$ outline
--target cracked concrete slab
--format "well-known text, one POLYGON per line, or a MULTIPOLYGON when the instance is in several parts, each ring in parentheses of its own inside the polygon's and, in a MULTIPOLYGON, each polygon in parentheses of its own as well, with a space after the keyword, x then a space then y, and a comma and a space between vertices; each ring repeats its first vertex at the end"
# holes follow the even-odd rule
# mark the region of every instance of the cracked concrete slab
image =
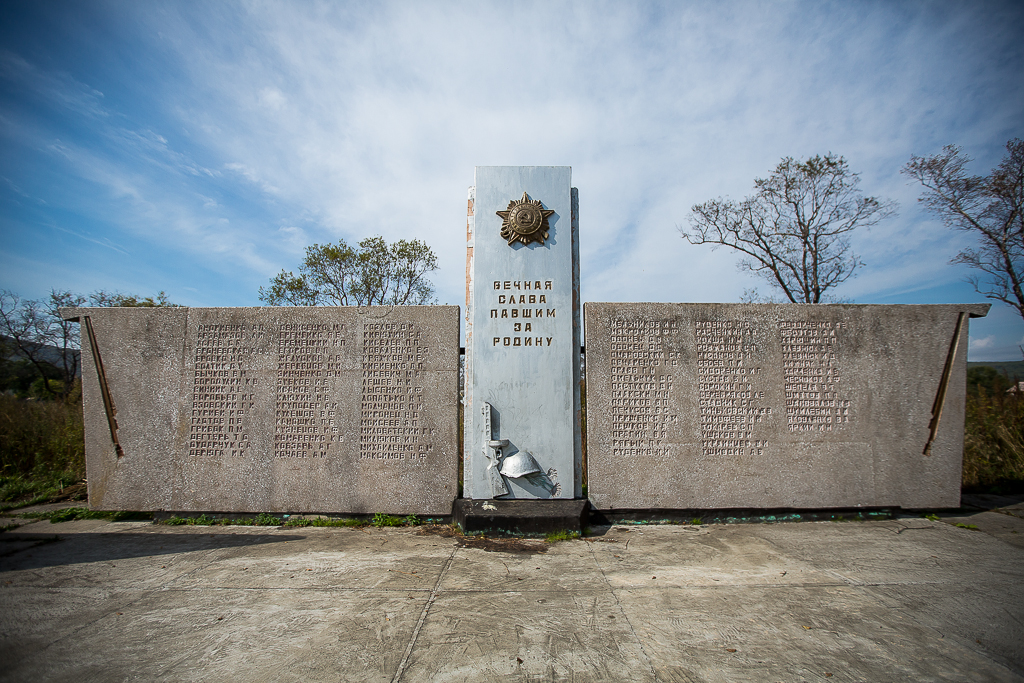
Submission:
POLYGON ((883 680, 1018 680, 1008 669, 962 646, 942 639, 938 633, 879 604, 858 588, 846 586, 776 587, 744 586, 722 588, 713 586, 696 588, 645 589, 625 592, 620 598, 625 611, 638 622, 637 633, 650 659, 675 671, 688 673, 682 680, 711 681, 848 680, 878 681, 883 680))
POLYGON ((0 681, 71 681, 148 680, 181 681, 675 681, 1024 681, 1024 549, 992 533, 955 527, 951 521, 904 517, 884 521, 682 526, 619 526, 599 528, 587 539, 550 544, 545 552, 514 552, 516 544, 469 547, 458 538, 407 528, 385 529, 164 526, 143 522, 36 522, 2 533, 0 575, 0 681))

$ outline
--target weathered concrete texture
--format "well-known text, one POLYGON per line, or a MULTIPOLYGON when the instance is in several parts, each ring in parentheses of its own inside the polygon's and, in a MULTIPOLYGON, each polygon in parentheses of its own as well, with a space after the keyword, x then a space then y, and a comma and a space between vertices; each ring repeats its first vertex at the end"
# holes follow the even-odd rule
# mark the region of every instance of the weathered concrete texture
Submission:
POLYGON ((935 508, 958 506, 962 454, 968 317, 985 315, 989 305, 875 306, 856 305, 590 304, 585 305, 589 495, 597 509, 651 509, 892 507, 935 508))
POLYGON ((963 494, 961 509, 941 516, 949 523, 972 526, 1011 545, 1024 549, 1024 534, 1020 526, 1024 517, 1024 495, 963 494))
MULTIPOLYGON (((221 681, 496 681, 503 680, 644 681, 1024 681, 1024 550, 983 533, 925 519, 906 517, 882 522, 601 528, 591 538, 552 545, 547 552, 490 552, 460 545, 460 540, 412 530, 156 526, 145 523, 33 523, 0 536, 0 681, 216 680, 221 681)), ((1024 519, 1005 515, 1024 535, 1024 519)))
POLYGON ((458 307, 402 307, 226 308, 121 308, 67 309, 65 317, 81 320, 83 329, 83 375, 89 500, 96 509, 252 512, 316 512, 448 514, 456 494, 457 457, 458 307), (96 351, 88 341, 86 318, 93 330, 112 409, 107 410, 96 351))
POLYGON ((471 499, 510 498, 580 498, 582 475, 579 372, 580 338, 577 201, 569 167, 477 167, 468 223, 468 282, 465 396, 464 496, 471 499), (553 214, 548 217, 547 237, 541 242, 509 244, 501 234, 503 219, 495 213, 508 209, 511 201, 521 201, 524 192, 553 214), (536 461, 536 476, 503 476, 488 466, 494 451, 485 445, 491 441, 508 440, 499 454, 507 461, 521 451, 531 454, 536 461), (485 404, 492 406, 487 417, 485 404))

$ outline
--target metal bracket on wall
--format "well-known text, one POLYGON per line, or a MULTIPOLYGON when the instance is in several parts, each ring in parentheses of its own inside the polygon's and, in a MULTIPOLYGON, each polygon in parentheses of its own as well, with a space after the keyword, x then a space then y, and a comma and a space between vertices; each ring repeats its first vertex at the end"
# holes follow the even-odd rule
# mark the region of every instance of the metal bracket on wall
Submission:
POLYGON ((932 445, 936 438, 950 378, 955 358, 957 352, 963 324, 967 317, 967 312, 960 312, 947 355, 944 368, 932 409, 932 416, 929 426, 929 437, 923 452, 924 456, 930 456, 932 445))
POLYGON ((89 342, 93 355, 97 372, 100 388, 112 441, 118 458, 123 457, 124 453, 118 439, 118 428, 116 420, 116 410, 108 384, 100 352, 94 332, 90 316, 83 316, 89 342))

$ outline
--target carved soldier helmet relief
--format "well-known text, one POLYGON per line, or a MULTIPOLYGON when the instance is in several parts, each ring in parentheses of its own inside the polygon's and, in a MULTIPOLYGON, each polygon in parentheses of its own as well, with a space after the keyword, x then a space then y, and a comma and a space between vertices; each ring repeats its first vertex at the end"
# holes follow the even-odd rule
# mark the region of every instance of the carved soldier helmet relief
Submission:
POLYGON ((549 226, 547 218, 553 214, 554 210, 544 209, 539 200, 531 200, 525 191, 520 200, 511 200, 506 210, 496 212, 503 220, 500 233, 510 246, 517 241, 528 244, 534 240, 543 244, 548 237, 549 226))
POLYGON ((500 469, 500 473, 505 476, 513 478, 523 477, 532 474, 541 472, 542 470, 534 457, 527 451, 520 450, 513 455, 505 458, 500 469))

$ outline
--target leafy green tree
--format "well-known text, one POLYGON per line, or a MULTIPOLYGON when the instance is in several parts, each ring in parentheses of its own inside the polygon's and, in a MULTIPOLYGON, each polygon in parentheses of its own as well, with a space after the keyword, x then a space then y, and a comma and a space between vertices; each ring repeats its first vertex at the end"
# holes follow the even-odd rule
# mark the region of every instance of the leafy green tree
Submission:
POLYGON ((863 263, 851 249, 848 235, 857 229, 872 226, 895 213, 896 203, 874 197, 865 197, 858 188, 859 175, 851 171, 844 157, 829 153, 800 161, 786 156, 767 178, 754 179, 756 193, 738 202, 723 197, 692 206, 689 231, 680 227, 681 236, 691 243, 730 247, 743 255, 738 267, 760 276, 793 303, 820 303, 831 299, 827 292, 850 278, 863 263))
POLYGON ((119 292, 108 292, 104 290, 98 290, 88 296, 89 305, 96 307, 179 307, 179 305, 170 302, 164 291, 159 291, 155 298, 151 296, 143 297, 132 294, 123 294, 119 292))
POLYGON ((946 145, 941 153, 928 157, 913 156, 903 169, 903 173, 919 181, 925 190, 920 200, 929 211, 941 217, 948 226, 973 234, 978 240, 977 246, 964 249, 952 259, 953 263, 965 264, 983 274, 967 278, 978 293, 1010 305, 1024 318, 1024 140, 1012 139, 1006 144, 1007 154, 988 176, 970 176, 965 168, 971 159, 964 155, 961 147, 946 145))
POLYGON ((381 236, 361 240, 355 248, 341 240, 336 244, 314 244, 308 247, 298 275, 284 270, 270 280, 270 287, 259 289, 259 299, 272 306, 292 305, 297 306, 332 305, 337 306, 360 305, 416 305, 434 303, 434 287, 425 275, 437 269, 437 260, 430 247, 420 240, 398 240, 390 245, 381 236))

